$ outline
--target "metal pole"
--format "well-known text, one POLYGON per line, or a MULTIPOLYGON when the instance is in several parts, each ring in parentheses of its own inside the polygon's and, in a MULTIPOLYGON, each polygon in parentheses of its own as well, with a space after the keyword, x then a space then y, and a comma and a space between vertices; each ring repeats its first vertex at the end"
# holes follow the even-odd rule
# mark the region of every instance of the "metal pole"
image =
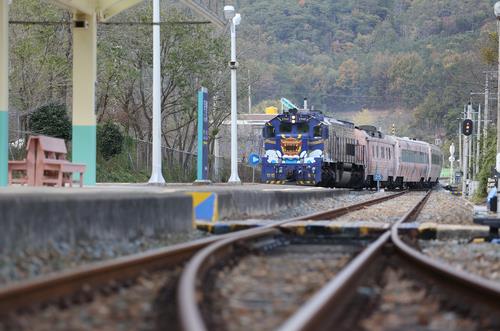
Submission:
MULTIPOLYGON (((498 160, 499 160, 500 152, 500 53, 499 53, 498 66, 498 79, 497 100, 497 153, 496 158, 497 162, 496 167, 497 173, 500 169, 499 168, 500 166, 498 160)), ((500 52, 500 19, 497 18, 497 31, 499 38, 499 52, 500 52)), ((500 184, 500 180, 498 184, 499 186, 500 184)), ((500 208, 498 210, 500 213, 500 208)))
MULTIPOLYGON (((462 152, 463 154, 462 145, 462 139, 461 128, 463 119, 460 119, 459 124, 458 132, 459 148, 459 159, 460 167, 458 167, 459 170, 461 166, 462 168, 463 166, 463 158, 462 152)), ((462 116, 463 118, 463 115, 462 116)), ((463 179, 463 176, 462 177, 463 179)))
POLYGON ((487 148, 486 147, 487 142, 488 130, 489 122, 488 124, 489 116, 489 74, 490 73, 486 72, 485 89, 485 96, 484 117, 483 138, 483 149, 487 148))
POLYGON ((237 68, 236 55, 236 27, 233 21, 231 21, 231 175, 228 182, 234 184, 242 184, 238 174, 237 155, 238 157, 237 150, 237 87, 236 72, 237 68))
MULTIPOLYGON (((153 130, 152 134, 153 138, 152 157, 152 174, 148 184, 157 185, 164 185, 165 181, 162 174, 162 164, 161 141, 161 69, 160 46, 160 24, 155 24, 153 27, 153 130)), ((161 23, 160 22, 160 7, 159 0, 153 0, 153 23, 161 23)))
MULTIPOLYGON (((472 151, 473 141, 473 135, 471 135, 467 137, 468 152, 467 155, 467 163, 468 179, 472 179, 473 177, 473 173, 474 169, 472 166, 472 159, 473 155, 472 151)), ((472 103, 470 102, 467 108, 467 119, 472 119, 472 111, 473 113, 472 103)))
POLYGON ((480 152, 481 148, 481 116, 481 106, 479 103, 478 114, 477 128, 476 145, 476 151, 475 170, 475 179, 477 180, 478 175, 479 171, 480 158, 481 154, 480 152))
POLYGON ((248 113, 251 114, 252 112, 252 91, 250 79, 250 69, 248 69, 248 110, 249 108, 248 113))
POLYGON ((454 184, 454 158, 455 146, 453 142, 450 147, 450 185, 454 184))
MULTIPOLYGON (((462 156, 463 156, 462 161, 462 174, 463 172, 462 181, 462 195, 465 196, 466 194, 466 186, 467 176, 467 164, 468 156, 467 158, 468 150, 468 140, 467 136, 463 136, 463 149, 462 156)), ((467 105, 464 110, 464 119, 468 118, 467 117, 467 105)), ((463 131, 462 134, 463 135, 463 131)))

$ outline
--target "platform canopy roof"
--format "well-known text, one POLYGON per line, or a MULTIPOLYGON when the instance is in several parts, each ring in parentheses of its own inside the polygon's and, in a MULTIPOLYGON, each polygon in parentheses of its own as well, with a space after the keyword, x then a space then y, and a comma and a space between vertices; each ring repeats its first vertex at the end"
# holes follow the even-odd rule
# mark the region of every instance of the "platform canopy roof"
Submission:
POLYGON ((105 21, 117 14, 125 10, 138 4, 144 0, 52 0, 52 2, 75 13, 78 13, 90 15, 97 14, 97 18, 101 21, 105 21))
MULTIPOLYGON (((76 13, 80 13, 90 15, 97 14, 97 19, 100 21, 105 21, 125 10, 134 6, 145 0, 50 0, 54 3, 76 13)), ((215 24, 218 28, 222 28, 225 26, 225 22, 215 13, 208 8, 205 7, 200 1, 192 0, 180 0, 180 2, 192 9, 197 14, 205 18, 215 24)))

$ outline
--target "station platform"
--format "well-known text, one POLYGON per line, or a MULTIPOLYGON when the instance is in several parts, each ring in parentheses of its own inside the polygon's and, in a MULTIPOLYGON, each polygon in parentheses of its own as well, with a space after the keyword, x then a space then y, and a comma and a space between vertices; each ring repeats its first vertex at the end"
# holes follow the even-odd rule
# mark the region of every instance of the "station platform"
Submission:
POLYGON ((146 184, 99 184, 92 187, 59 188, 14 186, 0 189, 0 253, 20 247, 33 247, 51 240, 73 241, 77 238, 130 238, 153 235, 159 232, 178 233, 191 231, 196 220, 212 222, 228 219, 246 219, 250 217, 261 218, 278 212, 284 208, 313 200, 348 194, 349 190, 340 190, 308 187, 256 184, 235 185, 219 184, 200 186, 189 184, 168 184, 164 186, 153 186, 146 184))

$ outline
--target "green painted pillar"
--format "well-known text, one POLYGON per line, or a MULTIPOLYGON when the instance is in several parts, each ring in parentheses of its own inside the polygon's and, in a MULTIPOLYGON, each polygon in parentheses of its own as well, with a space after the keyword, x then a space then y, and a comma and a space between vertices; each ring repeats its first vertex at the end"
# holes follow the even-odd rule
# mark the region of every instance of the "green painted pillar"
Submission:
POLYGON ((75 14, 74 20, 87 22, 81 27, 73 27, 73 124, 72 147, 72 161, 76 163, 82 163, 87 166, 84 178, 84 185, 96 185, 96 127, 95 104, 96 62, 96 45, 97 33, 96 15, 75 14))
POLYGON ((8 146, 9 142, 8 135, 8 110, 9 102, 8 98, 9 94, 9 83, 8 78, 9 67, 8 52, 9 48, 8 41, 8 16, 9 18, 8 9, 8 0, 0 0, 0 187, 8 186, 8 146))

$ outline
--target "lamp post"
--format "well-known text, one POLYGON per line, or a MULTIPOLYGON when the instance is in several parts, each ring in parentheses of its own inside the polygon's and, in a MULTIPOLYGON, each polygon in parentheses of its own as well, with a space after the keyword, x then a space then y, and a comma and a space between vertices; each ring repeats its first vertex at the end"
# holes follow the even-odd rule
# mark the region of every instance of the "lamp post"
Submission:
POLYGON ((242 184, 238 174, 237 157, 237 87, 236 72, 238 65, 236 58, 236 26, 240 24, 241 20, 240 14, 236 13, 233 6, 224 6, 224 13, 225 19, 229 21, 231 33, 231 58, 230 62, 231 76, 231 174, 228 183, 233 184, 242 184))
MULTIPOLYGON (((497 95, 497 145, 496 166, 496 172, 500 172, 500 84, 498 90, 497 95)), ((500 1, 495 3, 494 8, 494 12, 497 19, 497 31, 499 38, 499 50, 500 52, 500 1)), ((500 83, 500 54, 499 52, 498 68, 498 79, 499 85, 500 83)), ((499 184, 500 186, 500 182, 499 180, 499 184)))
POLYGON ((160 44, 160 7, 159 0, 153 0, 153 82, 153 109, 152 142, 153 140, 152 149, 152 174, 149 181, 149 185, 165 185, 165 181, 162 174, 162 162, 161 139, 161 71, 160 44))

